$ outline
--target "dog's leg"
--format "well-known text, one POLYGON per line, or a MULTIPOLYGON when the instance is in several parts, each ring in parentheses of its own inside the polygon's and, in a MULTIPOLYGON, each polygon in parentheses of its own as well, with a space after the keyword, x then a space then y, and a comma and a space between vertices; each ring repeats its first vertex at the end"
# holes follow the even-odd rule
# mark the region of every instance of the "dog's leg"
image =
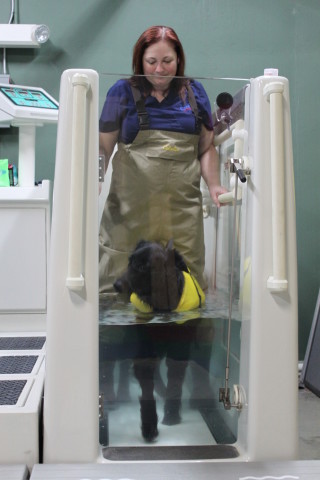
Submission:
POLYGON ((181 422, 180 412, 181 404, 182 392, 182 388, 186 370, 188 363, 186 360, 176 360, 168 357, 166 360, 168 370, 167 374, 168 378, 166 393, 166 397, 164 409, 164 417, 162 423, 166 425, 173 425, 177 424, 181 422))
POLYGON ((158 420, 156 409, 156 403, 154 397, 154 374, 157 362, 157 360, 153 358, 146 358, 142 359, 134 359, 134 372, 141 388, 140 406, 141 420, 141 427, 142 435, 146 441, 150 442, 158 436, 158 430, 157 426, 158 420))

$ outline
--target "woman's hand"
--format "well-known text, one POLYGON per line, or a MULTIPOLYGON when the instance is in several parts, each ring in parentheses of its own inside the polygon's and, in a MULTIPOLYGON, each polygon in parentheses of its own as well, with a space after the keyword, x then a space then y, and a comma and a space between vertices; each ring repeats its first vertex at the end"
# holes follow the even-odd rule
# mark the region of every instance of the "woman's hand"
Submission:
POLYGON ((202 127, 199 143, 199 157, 201 168, 201 174, 207 184, 210 195, 213 201, 217 207, 220 207, 221 205, 218 198, 220 194, 227 192, 227 189, 220 185, 220 176, 219 169, 220 163, 218 154, 213 144, 213 132, 208 130, 204 127, 202 127))
MULTIPOLYGON (((212 186, 209 190, 210 196, 213 201, 218 208, 219 206, 220 208, 221 204, 219 200, 219 195, 220 195, 227 192, 227 189, 220 185, 215 185, 217 186, 212 186)), ((222 206, 224 205, 223 203, 222 206)))

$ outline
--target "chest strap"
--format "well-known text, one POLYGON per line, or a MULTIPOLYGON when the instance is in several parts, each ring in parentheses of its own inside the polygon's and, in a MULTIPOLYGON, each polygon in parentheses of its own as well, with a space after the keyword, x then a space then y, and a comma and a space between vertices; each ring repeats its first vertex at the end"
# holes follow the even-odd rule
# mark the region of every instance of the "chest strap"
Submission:
MULTIPOLYGON (((147 130, 150 128, 149 117, 145 107, 145 101, 140 91, 137 87, 131 86, 133 96, 136 106, 139 122, 140 130, 147 130)), ((187 85, 187 90, 189 103, 192 111, 195 117, 195 132, 200 134, 201 127, 201 123, 198 106, 192 89, 190 85, 187 85)))
POLYGON ((201 127, 201 121, 200 119, 198 106, 195 98, 194 93, 190 85, 188 84, 186 88, 187 88, 189 103, 193 113, 195 117, 195 123, 196 121, 195 128, 196 133, 200 133, 201 127))
POLYGON ((133 96, 135 102, 138 115, 139 123, 140 130, 147 130, 150 128, 149 121, 149 116, 147 112, 145 107, 145 103, 140 91, 137 87, 131 86, 131 88, 133 96))

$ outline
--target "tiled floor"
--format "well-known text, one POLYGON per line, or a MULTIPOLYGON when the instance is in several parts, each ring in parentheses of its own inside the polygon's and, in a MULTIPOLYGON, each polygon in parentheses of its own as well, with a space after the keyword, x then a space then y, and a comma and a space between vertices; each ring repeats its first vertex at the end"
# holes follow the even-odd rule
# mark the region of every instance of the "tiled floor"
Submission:
POLYGON ((320 398, 316 396, 313 392, 305 388, 299 390, 299 460, 320 460, 320 398))

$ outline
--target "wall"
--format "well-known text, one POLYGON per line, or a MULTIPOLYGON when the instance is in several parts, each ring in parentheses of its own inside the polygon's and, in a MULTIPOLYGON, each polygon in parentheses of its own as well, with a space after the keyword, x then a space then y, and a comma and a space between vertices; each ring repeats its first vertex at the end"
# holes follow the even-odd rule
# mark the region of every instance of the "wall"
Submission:
MULTIPOLYGON (((59 98, 59 84, 61 73, 68 68, 91 68, 99 71, 101 84, 100 102, 101 108, 111 78, 102 74, 108 72, 130 73, 132 47, 140 33, 153 23, 171 25, 178 33, 187 54, 187 74, 195 76, 251 78, 261 75, 265 67, 275 67, 290 80, 296 193, 299 288, 299 358, 303 359, 319 287, 320 255, 319 243, 320 235, 319 218, 320 190, 317 184, 320 177, 320 166, 316 141, 320 100, 317 88, 317 82, 320 72, 320 2, 315 0, 161 0, 42 0, 16 0, 17 8, 16 21, 20 23, 46 23, 51 29, 50 41, 38 50, 24 49, 7 51, 7 65, 13 81, 18 84, 41 86, 55 97, 59 98)), ((53 179, 54 173, 56 126, 45 126, 38 130, 36 177, 53 179)), ((0 130, 0 158, 8 157, 14 161, 17 156, 17 130, 13 128, 9 130, 0 130)), ((0 2, 0 23, 7 23, 10 11, 10 0, 0 2)))

